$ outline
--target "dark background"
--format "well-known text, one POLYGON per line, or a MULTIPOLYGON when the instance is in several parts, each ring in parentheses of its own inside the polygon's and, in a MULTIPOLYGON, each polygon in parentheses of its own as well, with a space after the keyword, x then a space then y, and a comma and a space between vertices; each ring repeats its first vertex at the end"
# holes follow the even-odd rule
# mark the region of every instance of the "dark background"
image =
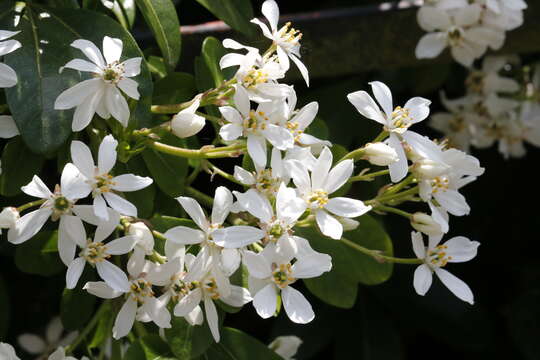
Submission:
MULTIPOLYGON (((250 304, 238 314, 228 316, 224 324, 239 328, 267 343, 276 336, 295 334, 304 340, 296 359, 441 359, 540 359, 540 271, 538 237, 538 210, 540 195, 536 169, 540 155, 540 150, 527 145, 527 157, 520 159, 504 160, 495 148, 472 151, 486 169, 486 173, 463 190, 472 209, 470 216, 452 219, 450 232, 446 238, 462 235, 481 243, 478 257, 468 263, 448 265, 447 269, 468 283, 475 294, 475 306, 458 301, 437 279, 425 298, 415 294, 412 284, 414 266, 396 265, 392 278, 381 286, 360 286, 356 306, 349 310, 335 308, 321 302, 302 289, 314 307, 316 319, 308 325, 295 325, 282 313, 277 319, 261 320, 250 304)), ((351 73, 329 78, 313 78, 309 90, 300 82, 295 84, 301 106, 311 100, 319 100, 321 107, 320 114, 328 126, 331 140, 351 149, 370 140, 379 130, 375 122, 362 118, 346 100, 346 93, 362 89, 368 90, 368 81, 383 80, 393 90, 395 103, 403 103, 410 97, 423 96, 433 100, 432 113, 440 111, 439 90, 444 89, 454 96, 462 95, 465 72, 459 65, 422 63, 415 66, 351 73)), ((40 333, 51 316, 58 313, 60 297, 63 289, 63 274, 48 278, 24 274, 16 269, 8 255, 0 258, 0 268, 8 293, 14 293, 19 301, 11 303, 10 342, 15 343, 14 335, 29 331, 40 333)), ((394 244, 396 256, 411 257, 410 226, 404 219, 390 215, 383 219, 394 244)), ((302 2, 281 0, 280 5, 283 14, 374 4, 379 1, 318 1, 302 2)), ((185 0, 180 3, 180 20, 183 25, 198 24, 215 18, 194 1, 185 0)), ((366 199, 373 190, 373 184, 358 184, 353 190, 356 197, 366 199)), ((424 123, 414 126, 415 131, 435 137, 440 136, 424 123)), ((2 235, 1 254, 9 255, 13 250, 2 235)), ((310 57, 311 48, 302 49, 307 66, 318 60, 310 57)), ((388 47, 396 46, 396 54, 415 51, 389 42, 388 47)), ((201 180, 197 185, 200 189, 216 187, 201 180)), ((533 61, 538 57, 534 53, 523 56, 525 62, 533 61)), ((342 49, 344 57, 354 54, 355 48, 342 49)), ((49 166, 51 179, 56 177, 54 161, 49 166)), ((189 70, 192 64, 182 63, 178 70, 189 70)), ((253 1, 256 15, 262 1, 253 1)), ((137 31, 143 39, 145 29, 141 26, 137 31)), ((375 28, 373 33, 356 36, 378 36, 375 28)), ((420 209, 417 205, 412 205, 409 210, 420 209)), ((386 23, 380 22, 380 29, 384 29, 386 23)), ((342 31, 330 28, 324 31, 342 31)))

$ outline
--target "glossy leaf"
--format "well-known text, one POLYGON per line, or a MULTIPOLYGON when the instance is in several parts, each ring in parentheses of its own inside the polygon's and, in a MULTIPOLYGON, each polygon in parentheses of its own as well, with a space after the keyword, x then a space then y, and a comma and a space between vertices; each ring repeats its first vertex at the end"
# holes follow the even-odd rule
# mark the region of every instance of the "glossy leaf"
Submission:
POLYGON ((253 11, 251 3, 249 0, 196 0, 217 17, 222 20, 234 29, 243 33, 246 35, 252 35, 254 31, 254 28, 250 21, 253 17, 253 11))
POLYGON ((179 359, 188 359, 197 357, 203 354, 214 342, 210 330, 206 321, 201 326, 191 326, 184 318, 178 317, 173 317, 172 322, 172 327, 169 329, 165 329, 165 337, 174 355, 179 359))
POLYGON ((180 25, 175 7, 171 0, 135 0, 138 7, 144 17, 154 36, 162 53, 166 63, 170 69, 174 69, 178 62, 180 56, 181 46, 181 42, 180 25))
POLYGON ((190 100, 196 94, 197 90, 195 86, 195 80, 192 74, 179 72, 175 72, 159 80, 155 84, 155 88, 153 100, 153 104, 176 104, 190 100))
POLYGON ((31 239, 17 246, 15 256, 15 263, 18 269, 26 273, 44 276, 50 276, 61 272, 65 267, 61 261, 57 253, 44 252, 43 249, 54 245, 47 244, 50 242, 56 243, 58 234, 57 231, 41 231, 31 239))
POLYGON ((221 338, 220 342, 213 345, 205 354, 207 359, 218 360, 251 360, 255 359, 260 360, 278 360, 282 358, 258 340, 239 330, 227 327, 224 327, 221 331, 221 338))

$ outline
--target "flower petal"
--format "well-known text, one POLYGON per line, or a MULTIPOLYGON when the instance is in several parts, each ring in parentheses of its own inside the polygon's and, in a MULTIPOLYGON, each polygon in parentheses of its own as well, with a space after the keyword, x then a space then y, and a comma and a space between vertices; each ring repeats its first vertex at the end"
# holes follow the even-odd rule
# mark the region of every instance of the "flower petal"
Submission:
POLYGON ((109 192, 103 194, 109 205, 118 212, 123 215, 137 217, 137 209, 132 203, 116 194, 109 192))
POLYGON ((256 217, 265 223, 270 223, 272 219, 273 215, 273 210, 272 206, 267 198, 261 195, 256 189, 250 189, 244 193, 234 192, 243 209, 247 211, 252 215, 256 217))
POLYGON ((63 110, 70 109, 77 106, 81 104, 87 99, 94 94, 103 86, 103 81, 99 78, 92 78, 94 79, 85 80, 69 88, 61 93, 56 99, 54 105, 54 110, 63 110))
POLYGON ((121 296, 122 292, 113 289, 103 281, 97 282, 88 282, 84 285, 83 289, 89 291, 87 292, 93 295, 105 299, 112 299, 121 296))
POLYGON ((202 242, 206 239, 206 235, 203 231, 183 226, 178 226, 171 228, 164 233, 164 235, 167 240, 177 244, 198 244, 202 242))
POLYGON ((432 283, 432 271, 426 264, 422 264, 416 268, 414 274, 413 285, 417 293, 422 296, 426 294, 430 287, 432 283))
POLYGON ((329 172, 324 185, 324 189, 330 194, 336 191, 344 185, 351 176, 353 172, 353 161, 349 159, 339 162, 330 172, 329 172))
POLYGON ((253 305, 255 308, 257 313, 261 318, 266 319, 274 315, 276 311, 277 305, 277 297, 276 288, 273 283, 270 283, 264 287, 256 293, 253 299, 253 305))
POLYGON ((139 100, 140 96, 138 89, 138 83, 135 81, 131 79, 127 78, 122 78, 117 84, 118 88, 119 88, 127 95, 131 98, 136 99, 134 100, 139 100))
POLYGON ((390 90, 387 85, 379 81, 369 82, 376 100, 382 108, 386 115, 387 119, 391 119, 392 115, 393 107, 393 103, 392 94, 390 90))
POLYGON ((200 288, 196 288, 185 296, 180 299, 174 308, 174 315, 178 317, 182 317, 192 312, 195 308, 201 302, 202 298, 202 292, 200 288))
POLYGON ((140 71, 142 59, 141 57, 135 57, 137 58, 132 58, 125 61, 121 64, 124 66, 124 76, 127 77, 134 77, 140 74, 140 71))
POLYGON ((124 174, 114 177, 112 180, 114 184, 112 187, 115 191, 127 192, 140 190, 152 184, 153 180, 149 177, 144 177, 138 176, 131 174, 124 174))
POLYGON ((464 282, 449 272, 445 270, 440 268, 436 268, 435 272, 439 278, 443 283, 455 296, 464 301, 472 305, 474 304, 474 296, 469 286, 464 282))
POLYGON ((17 76, 14 70, 9 66, 3 63, 0 63, 0 88, 9 88, 15 86, 17 83, 17 76))
POLYGON ((71 163, 67 163, 64 167, 61 176, 61 189, 62 193, 66 198, 70 200, 74 200, 84 198, 90 194, 92 189, 90 185, 85 181, 86 179, 79 169, 75 165, 71 163))
POLYGON ((250 276, 254 277, 258 279, 265 279, 271 276, 272 273, 270 264, 264 256, 260 254, 256 254, 250 251, 243 251, 243 261, 249 272, 250 276))
POLYGON ((101 68, 104 68, 106 65, 100 50, 95 46, 95 44, 90 41, 82 39, 78 39, 71 43, 71 46, 80 50, 86 55, 88 59, 101 68))
POLYGON ((71 262, 68 267, 66 274, 66 288, 71 289, 75 288, 78 282, 86 264, 86 260, 82 257, 78 257, 71 262))
POLYGON ((262 8, 262 14, 265 16, 269 23, 270 27, 273 32, 277 31, 277 27, 279 19, 280 14, 278 5, 277 4, 274 0, 268 0, 263 3, 262 8))
POLYGON ((412 231, 411 234, 411 238, 412 242, 413 250, 417 258, 422 259, 426 258, 426 248, 424 243, 422 234, 420 232, 416 232, 412 231))
POLYGON ((19 131, 15 122, 12 116, 2 115, 0 115, 0 138, 5 138, 5 139, 13 137, 19 135, 19 131))
POLYGON ((349 101, 357 110, 360 114, 369 119, 374 120, 383 125, 387 125, 387 122, 381 111, 379 107, 373 99, 367 92, 363 91, 358 91, 346 95, 349 101))
POLYGON ((344 217, 351 218, 360 216, 371 210, 372 206, 366 206, 362 201, 354 199, 342 197, 337 197, 329 200, 328 203, 323 207, 328 211, 333 214, 344 217))
POLYGON ((91 62, 81 59, 74 59, 70 61, 60 69, 61 73, 65 68, 75 69, 74 70, 86 72, 90 72, 94 73, 99 74, 101 73, 101 69, 98 66, 91 62))
POLYGON ((476 241, 472 241, 465 237, 461 236, 457 236, 446 241, 443 245, 447 246, 446 252, 449 260, 447 261, 456 263, 461 262, 465 262, 470 260, 474 258, 477 254, 477 250, 480 245, 480 243, 476 241))
POLYGON ((92 179, 95 175, 95 166, 93 158, 90 150, 88 146, 82 142, 76 140, 72 141, 70 149, 71 154, 71 158, 74 164, 81 172, 88 179, 92 179))
POLYGON ((127 277, 125 273, 118 267, 107 260, 105 260, 96 263, 96 268, 99 275, 110 287, 118 291, 127 292, 129 291, 129 282, 127 277))
POLYGON ((195 199, 188 197, 179 197, 175 199, 181 204, 181 205, 188 214, 199 227, 201 229, 204 231, 207 231, 209 227, 208 221, 199 203, 195 199))
POLYGON ((311 278, 321 276, 325 272, 331 271, 332 266, 332 261, 330 255, 314 252, 313 253, 305 256, 299 257, 293 265, 291 269, 292 273, 291 275, 295 278, 311 278))
POLYGON ((21 190, 28 195, 36 197, 43 199, 49 199, 53 195, 49 189, 37 175, 34 175, 31 182, 26 185, 21 187, 21 190))
POLYGON ((116 86, 112 85, 108 85, 106 90, 105 97, 105 102, 107 109, 114 118, 120 122, 123 127, 127 127, 129 121, 130 115, 129 107, 125 98, 120 92, 116 86))
POLYGON ((446 48, 447 44, 447 34, 440 32, 430 33, 423 36, 418 43, 415 50, 415 54, 418 59, 427 59, 434 58, 440 55, 442 51, 446 48))
POLYGON ((283 305, 288 316, 290 320, 296 323, 303 324, 311 322, 315 316, 311 305, 304 296, 304 295, 297 290, 289 286, 281 290, 283 305))
POLYGON ((251 157, 256 165, 262 167, 266 167, 267 157, 267 150, 266 141, 264 137, 257 135, 252 134, 248 134, 247 139, 247 144, 248 152, 251 157))
POLYGON ((257 228, 249 226, 232 226, 224 229, 218 229, 212 234, 214 241, 214 243, 225 248, 240 248, 248 245, 258 241, 265 236, 265 232, 257 228))
POLYGON ((72 127, 72 131, 77 132, 82 130, 87 127, 92 120, 100 103, 102 100, 104 93, 101 87, 96 90, 97 91, 88 97, 80 104, 76 107, 73 118, 72 127))
POLYGON ((230 191, 225 186, 221 186, 216 189, 214 199, 212 210, 211 217, 212 224, 221 224, 224 222, 228 215, 233 202, 233 197, 230 191))
MULTIPOLYGON (((22 349, 32 355, 39 355, 43 353, 46 349, 47 345, 42 338, 36 335, 32 334, 22 334, 16 339, 22 349)), ((3 356, 7 356, 5 360, 15 360, 19 358, 15 357, 11 357, 3 352, 2 353, 3 356)))
POLYGON ((395 183, 400 181, 407 175, 408 171, 408 167, 407 158, 404 150, 400 140, 396 134, 390 133, 388 140, 388 145, 394 149, 398 157, 398 161, 391 164, 389 166, 391 181, 395 183))
POLYGON ((106 246, 106 252, 111 255, 120 255, 125 254, 131 251, 135 246, 138 240, 133 236, 124 236, 107 243, 106 246))
POLYGON ((205 296, 204 301, 204 305, 206 317, 208 324, 214 339, 216 342, 220 342, 219 325, 218 316, 216 308, 211 298, 205 296))
POLYGON ((24 242, 31 238, 39 232, 52 213, 52 210, 47 208, 40 208, 42 209, 35 210, 27 214, 26 214, 17 221, 15 227, 10 228, 8 232, 8 241, 14 244, 19 244, 24 242))
POLYGON ((118 339, 127 335, 130 331, 132 327, 135 320, 137 309, 137 303, 132 297, 128 297, 119 312, 117 316, 112 330, 114 339, 118 339))
POLYGON ((341 223, 337 219, 330 215, 324 210, 318 210, 316 213, 316 221, 319 228, 323 234, 337 240, 341 238, 343 231, 343 227, 341 223))
POLYGON ((103 39, 103 54, 107 63, 110 64, 120 60, 123 48, 123 44, 121 39, 105 36, 103 39))

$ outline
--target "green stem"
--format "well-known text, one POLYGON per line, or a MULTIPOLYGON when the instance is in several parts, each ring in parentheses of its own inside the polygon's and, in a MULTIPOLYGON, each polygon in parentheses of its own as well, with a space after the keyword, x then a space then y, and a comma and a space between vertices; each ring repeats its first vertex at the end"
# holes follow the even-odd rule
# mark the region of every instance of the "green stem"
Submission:
POLYGON ((386 212, 394 213, 404 217, 410 220, 412 218, 412 214, 409 213, 400 209, 392 207, 380 205, 373 207, 374 210, 380 210, 386 212))
POLYGON ((421 264, 425 262, 421 259, 413 258, 398 258, 390 256, 384 255, 378 250, 374 250, 368 249, 349 240, 343 237, 340 241, 341 241, 348 246, 354 249, 372 257, 377 261, 386 262, 405 264, 421 264))
POLYGON ((340 161, 346 160, 347 159, 351 159, 356 160, 360 158, 365 153, 365 149, 363 148, 359 148, 357 149, 352 151, 345 155, 340 161))
POLYGON ((414 187, 400 193, 394 194, 386 195, 386 193, 381 196, 371 200, 366 201, 365 204, 369 205, 372 204, 377 204, 385 202, 392 200, 402 199, 402 198, 417 194, 419 189, 417 185, 414 187))
POLYGON ((389 188, 383 195, 388 195, 396 193, 402 189, 406 186, 415 181, 415 176, 412 174, 411 174, 401 182, 389 188))
POLYGON ((41 205, 46 202, 47 199, 42 199, 38 200, 24 204, 17 208, 17 210, 19 213, 30 208, 41 205))
POLYGON ((101 304, 96 313, 74 341, 67 347, 65 351, 66 355, 71 354, 78 346, 88 335, 93 329, 97 324, 100 318, 108 309, 109 301, 106 300, 101 304))
POLYGON ((213 164, 209 162, 207 162, 208 165, 214 174, 220 175, 222 177, 230 181, 240 185, 246 185, 239 181, 232 175, 222 170, 213 164))
POLYGON ((353 183, 351 182, 364 181, 368 181, 373 178, 376 177, 385 175, 389 174, 389 170, 387 169, 388 170, 383 170, 366 174, 354 176, 349 179, 348 182, 353 183))
POLYGON ((380 142, 384 140, 389 134, 387 131, 383 131, 371 142, 373 143, 380 142))
POLYGON ((186 193, 191 196, 195 198, 208 207, 212 207, 213 205, 213 198, 197 190, 192 187, 189 186, 185 188, 186 193))
POLYGON ((177 147, 155 141, 149 143, 149 147, 157 151, 179 157, 195 159, 212 158, 222 158, 235 157, 239 156, 241 152, 245 149, 245 144, 241 147, 220 147, 214 148, 189 149, 177 147))

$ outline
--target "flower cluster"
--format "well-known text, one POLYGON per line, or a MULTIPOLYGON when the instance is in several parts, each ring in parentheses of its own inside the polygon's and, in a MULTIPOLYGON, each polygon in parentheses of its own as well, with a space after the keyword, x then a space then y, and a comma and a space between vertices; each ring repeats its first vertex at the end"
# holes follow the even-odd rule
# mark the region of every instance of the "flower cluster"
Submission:
MULTIPOLYGON (((48 221, 58 222, 58 253, 66 268, 66 289, 81 287, 91 294, 104 299, 111 299, 119 306, 111 333, 115 340, 130 334, 135 322, 153 323, 160 329, 170 328, 172 316, 184 318, 191 326, 207 322, 215 341, 220 341, 220 316, 216 305, 240 308, 251 302, 260 318, 270 318, 283 310, 292 322, 303 324, 312 321, 315 315, 310 303, 300 291, 299 280, 318 277, 332 270, 332 257, 313 248, 311 239, 299 236, 295 229, 312 226, 328 241, 342 241, 344 232, 362 226, 356 219, 369 212, 394 213, 407 217, 414 229, 412 248, 417 258, 407 259, 419 265, 414 276, 414 287, 421 296, 430 288, 433 272, 460 299, 473 304, 473 294, 466 284, 443 269, 447 263, 468 261, 474 257, 479 243, 457 236, 439 245, 443 235, 449 231, 449 215, 466 216, 470 209, 460 189, 484 172, 477 159, 449 146, 448 142, 437 142, 408 129, 429 117, 431 101, 416 96, 401 106, 395 106, 390 89, 382 82, 370 82, 374 98, 364 90, 348 94, 348 99, 361 115, 380 124, 382 132, 372 142, 343 156, 336 155, 329 141, 309 134, 308 129, 319 111, 316 101, 297 109, 297 97, 294 87, 281 82, 293 62, 309 85, 308 71, 300 59, 301 34, 288 23, 279 28, 279 10, 275 0, 266 0, 261 9, 270 26, 254 18, 272 44, 264 53, 230 39, 222 41, 225 48, 235 50, 220 59, 221 68, 235 67, 234 76, 215 91, 223 91, 215 102, 222 117, 214 120, 221 148, 200 148, 215 156, 225 153, 224 158, 244 154, 246 160, 230 174, 218 169, 205 159, 207 168, 235 183, 235 191, 223 186, 216 188, 213 198, 196 192, 176 198, 178 205, 191 218, 161 233, 153 229, 150 221, 138 218, 137 208, 126 198, 125 193, 141 190, 154 183, 151 178, 122 172, 116 165, 120 144, 112 134, 101 136, 96 158, 85 142, 73 140, 70 147, 71 160, 63 168, 59 184, 51 191, 37 175, 21 191, 38 199, 18 208, 5 208, 0 215, 0 227, 8 229, 8 241, 16 245, 31 240, 48 221), (346 195, 346 184, 390 174, 391 183, 381 189, 376 198, 362 201, 346 195), (432 213, 417 212, 412 215, 396 207, 408 200, 422 200, 432 213), (95 269, 100 280, 79 284, 84 267, 95 269), (355 163, 363 160, 386 169, 374 172, 365 167, 355 175, 355 163), (429 244, 425 246, 421 232, 429 236, 429 244), (246 282, 238 281, 235 274, 245 275, 246 282), (39 207, 22 215, 18 214, 34 207, 39 207)), ((138 100, 137 82, 131 78, 140 73, 141 58, 121 61, 122 41, 105 36, 103 40, 104 57, 92 42, 80 39, 70 45, 82 51, 90 61, 75 58, 63 67, 93 73, 94 77, 67 89, 56 99, 55 110, 75 108, 73 130, 78 131, 90 125, 95 113, 102 118, 113 117, 126 127, 129 120, 129 109, 124 95, 138 100)), ((208 91, 181 105, 168 124, 160 127, 182 138, 193 136, 204 128, 207 118, 198 110, 213 91, 208 91)), ((279 353, 291 358, 300 342, 293 340, 279 353)), ((167 153, 193 156, 194 151, 167 146, 167 153)), ((152 129, 139 129, 137 135, 150 133, 145 144, 156 144, 152 129)), ((65 359, 64 348, 59 348, 49 359, 65 359)), ((391 261, 397 258, 369 252, 375 259, 391 261)), ((511 87, 508 82, 496 78, 493 86, 511 87)), ((0 349, 16 359, 12 348, 3 344, 0 349)))
POLYGON ((484 55, 488 48, 498 50, 503 46, 507 31, 514 30, 523 24, 523 12, 527 7, 525 0, 427 0, 417 13, 417 18, 419 26, 428 33, 421 38, 416 48, 416 57, 420 59, 437 57, 448 46, 453 58, 459 63, 466 67, 470 67, 474 60, 484 55))

